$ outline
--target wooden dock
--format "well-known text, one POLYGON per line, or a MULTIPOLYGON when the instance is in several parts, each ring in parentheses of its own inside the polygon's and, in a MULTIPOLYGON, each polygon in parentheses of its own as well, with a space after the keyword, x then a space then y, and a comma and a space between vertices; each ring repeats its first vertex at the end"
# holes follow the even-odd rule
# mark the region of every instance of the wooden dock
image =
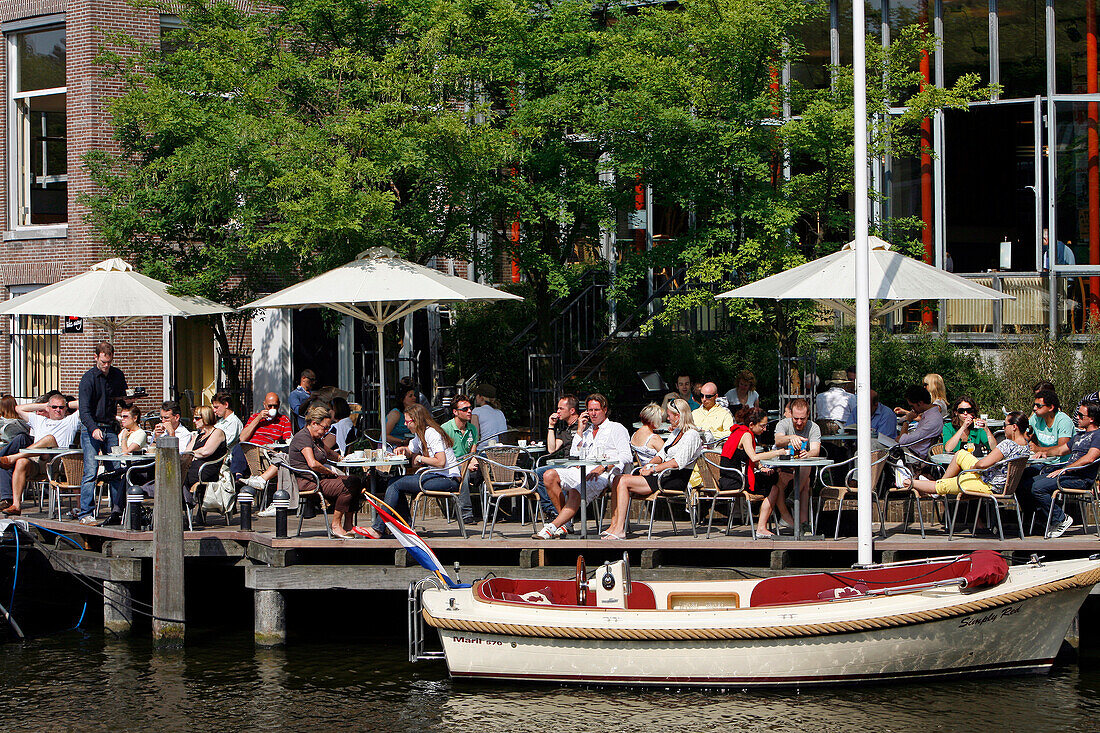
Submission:
MULTIPOLYGON (((856 540, 852 537, 795 540, 791 537, 753 540, 746 527, 736 527, 730 536, 715 530, 710 538, 692 536, 686 521, 678 522, 679 533, 673 534, 671 522, 656 522, 653 539, 647 539, 645 525, 636 525, 632 539, 620 541, 599 540, 594 529, 587 540, 576 538, 542 541, 531 538, 531 524, 499 523, 493 538, 480 539, 481 524, 470 527, 470 538, 462 539, 454 523, 437 516, 416 529, 447 568, 458 562, 460 579, 466 582, 491 572, 500 575, 520 572, 529 577, 571 577, 578 554, 583 554, 590 568, 628 552, 638 580, 688 576, 698 578, 728 577, 737 570, 763 574, 849 567, 856 558, 856 540)), ((306 520, 301 537, 275 538, 274 519, 254 518, 254 531, 245 531, 211 514, 211 525, 183 533, 183 555, 188 564, 239 570, 239 583, 254 594, 256 639, 261 644, 281 644, 286 638, 285 593, 316 591, 406 591, 410 583, 426 575, 396 540, 328 539, 321 516, 306 520)), ((28 514, 21 517, 43 529, 65 534, 83 547, 79 550, 49 532, 33 529, 45 545, 36 545, 55 571, 97 579, 109 590, 110 601, 104 600, 104 625, 116 633, 126 633, 134 618, 129 602, 149 584, 154 553, 153 533, 46 519, 43 515, 28 514)), ((972 536, 967 532, 950 540, 939 524, 922 540, 915 524, 906 531, 897 523, 887 528, 887 537, 875 541, 875 560, 890 561, 955 554, 986 548, 1013 553, 1019 560, 1037 554, 1049 559, 1100 554, 1100 538, 1074 527, 1074 533, 1058 539, 972 536)), ((293 516, 288 523, 292 536, 298 525, 293 516)), ((201 594, 203 589, 188 588, 189 593, 201 594)))

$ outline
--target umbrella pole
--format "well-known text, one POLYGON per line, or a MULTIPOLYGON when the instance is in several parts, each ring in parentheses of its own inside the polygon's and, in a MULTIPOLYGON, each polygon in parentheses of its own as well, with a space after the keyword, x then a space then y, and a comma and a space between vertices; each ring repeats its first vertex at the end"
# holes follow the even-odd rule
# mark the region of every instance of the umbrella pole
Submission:
POLYGON ((386 425, 385 396, 384 386, 385 386, 384 364, 383 343, 384 325, 376 323, 379 388, 380 441, 380 448, 385 449, 388 437, 386 425))
POLYGON ((854 136, 854 211, 856 270, 856 384, 857 408, 858 562, 861 566, 873 563, 872 506, 870 413, 869 302, 869 254, 868 231, 866 66, 865 44, 866 33, 864 4, 856 1, 853 6, 854 136))

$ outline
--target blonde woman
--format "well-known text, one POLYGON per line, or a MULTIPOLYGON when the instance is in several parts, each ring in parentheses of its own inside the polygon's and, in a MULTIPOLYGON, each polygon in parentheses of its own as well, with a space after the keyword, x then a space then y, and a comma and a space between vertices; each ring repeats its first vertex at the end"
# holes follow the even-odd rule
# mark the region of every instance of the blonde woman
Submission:
POLYGON ((611 526, 600 536, 606 539, 625 539, 625 531, 631 496, 646 496, 658 490, 658 473, 671 469, 664 481, 663 487, 668 490, 686 490, 696 461, 702 453, 703 447, 700 435, 693 421, 690 405, 684 399, 676 399, 668 406, 667 417, 671 427, 669 438, 655 456, 643 465, 637 474, 620 476, 615 485, 615 510, 611 526))
POLYGON ((206 405, 195 408, 193 414, 194 424, 198 432, 192 448, 191 458, 187 470, 185 486, 192 487, 199 481, 199 471, 204 464, 221 460, 227 452, 227 447, 223 431, 215 426, 217 419, 212 407, 206 405))
POLYGON ((663 448, 664 442, 656 433, 662 421, 662 407, 654 403, 649 403, 640 411, 639 416, 642 426, 632 436, 630 442, 639 463, 643 465, 651 460, 663 448))

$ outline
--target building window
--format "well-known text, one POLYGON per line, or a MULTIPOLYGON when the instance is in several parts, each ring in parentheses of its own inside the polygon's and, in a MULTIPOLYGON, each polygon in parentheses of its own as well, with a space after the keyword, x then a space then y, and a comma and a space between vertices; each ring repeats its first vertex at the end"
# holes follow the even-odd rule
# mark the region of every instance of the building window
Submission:
MULTIPOLYGON (((11 316, 9 320, 11 355, 12 394, 22 401, 34 399, 51 390, 59 388, 60 380, 59 352, 60 348, 61 320, 58 316, 11 316)), ((37 289, 40 285, 9 286, 10 295, 14 297, 37 289)))
POLYGON ((9 34, 7 38, 10 100, 10 159, 15 166, 12 172, 13 208, 11 219, 14 227, 45 226, 67 223, 68 184, 66 130, 66 81, 65 77, 66 47, 64 26, 9 34))

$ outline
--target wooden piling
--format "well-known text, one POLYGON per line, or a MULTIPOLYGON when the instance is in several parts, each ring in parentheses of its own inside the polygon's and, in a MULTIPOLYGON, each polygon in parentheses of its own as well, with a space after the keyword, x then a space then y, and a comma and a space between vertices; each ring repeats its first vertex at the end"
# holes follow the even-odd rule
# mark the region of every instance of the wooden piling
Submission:
POLYGON ((178 439, 173 436, 162 436, 157 439, 155 469, 155 489, 153 540, 153 613, 152 631, 155 644, 165 646, 183 645, 185 630, 185 604, 182 481, 178 439))
POLYGON ((255 590, 254 609, 255 616, 254 631, 255 642, 258 646, 269 647, 285 644, 286 640, 286 609, 285 598, 281 590, 255 590))

